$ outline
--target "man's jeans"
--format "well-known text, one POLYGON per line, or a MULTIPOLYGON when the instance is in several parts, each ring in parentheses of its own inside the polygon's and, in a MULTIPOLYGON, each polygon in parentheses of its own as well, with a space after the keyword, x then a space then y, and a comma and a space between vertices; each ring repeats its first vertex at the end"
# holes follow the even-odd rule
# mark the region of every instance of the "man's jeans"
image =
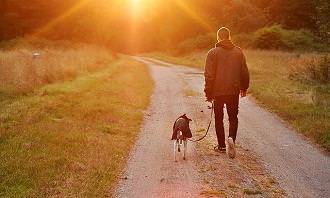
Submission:
POLYGON ((238 117, 239 95, 224 95, 222 96, 217 96, 215 99, 214 103, 215 121, 215 125, 218 143, 219 147, 225 148, 225 135, 223 122, 224 112, 223 113, 224 104, 226 104, 227 113, 229 118, 229 137, 232 137, 235 143, 237 133, 238 125, 238 117))

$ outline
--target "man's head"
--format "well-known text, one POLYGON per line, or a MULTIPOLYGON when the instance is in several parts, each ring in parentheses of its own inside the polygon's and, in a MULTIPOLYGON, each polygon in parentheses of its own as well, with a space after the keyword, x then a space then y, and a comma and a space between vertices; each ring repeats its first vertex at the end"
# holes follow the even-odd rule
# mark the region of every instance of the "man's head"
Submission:
POLYGON ((225 27, 222 27, 218 30, 217 35, 217 39, 219 42, 223 40, 230 40, 231 38, 230 31, 229 29, 225 27))

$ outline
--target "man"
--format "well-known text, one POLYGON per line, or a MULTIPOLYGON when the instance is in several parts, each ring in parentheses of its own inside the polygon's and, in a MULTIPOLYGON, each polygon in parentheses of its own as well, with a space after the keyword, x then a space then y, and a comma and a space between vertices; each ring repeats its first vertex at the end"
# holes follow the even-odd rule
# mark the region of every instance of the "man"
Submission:
POLYGON ((225 104, 226 106, 227 112, 229 119, 229 136, 227 141, 229 150, 231 149, 235 154, 234 144, 236 139, 238 124, 238 117, 239 95, 244 98, 247 94, 247 90, 249 86, 249 73, 245 57, 241 49, 232 43, 229 28, 223 27, 217 31, 217 38, 218 42, 215 48, 211 49, 208 53, 205 66, 205 88, 204 90, 206 95, 207 101, 211 102, 214 101, 215 125, 218 143, 218 144, 215 148, 216 151, 222 152, 226 151, 225 137, 223 121, 223 110, 225 104))

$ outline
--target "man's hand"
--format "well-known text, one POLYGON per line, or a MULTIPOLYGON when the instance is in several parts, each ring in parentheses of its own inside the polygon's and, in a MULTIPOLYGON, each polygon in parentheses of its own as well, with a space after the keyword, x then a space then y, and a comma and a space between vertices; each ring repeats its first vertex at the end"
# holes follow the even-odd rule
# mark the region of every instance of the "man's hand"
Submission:
POLYGON ((247 96, 247 90, 240 90, 240 95, 242 98, 247 96))

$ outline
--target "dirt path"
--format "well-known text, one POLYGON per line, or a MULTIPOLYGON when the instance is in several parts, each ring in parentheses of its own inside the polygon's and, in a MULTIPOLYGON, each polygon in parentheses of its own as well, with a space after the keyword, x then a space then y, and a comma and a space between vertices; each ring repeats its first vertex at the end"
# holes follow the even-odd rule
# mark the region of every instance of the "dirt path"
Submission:
POLYGON ((172 123, 177 116, 183 113, 190 115, 195 120, 191 127, 196 130, 204 128, 208 120, 209 112, 203 99, 202 89, 203 85, 203 77, 200 70, 177 66, 147 58, 136 58, 149 65, 151 73, 155 81, 155 91, 152 97, 150 106, 146 113, 145 121, 138 139, 119 184, 115 194, 115 197, 247 197, 330 197, 330 164, 329 157, 319 152, 315 147, 310 145, 306 140, 287 127, 282 121, 272 114, 261 108, 249 99, 241 99, 240 114, 240 123, 238 135, 238 157, 232 161, 224 154, 219 154, 212 152, 212 146, 215 142, 214 128, 211 128, 210 135, 200 144, 188 144, 188 161, 181 160, 177 163, 173 163, 173 145, 170 139, 172 123))
POLYGON ((155 91, 151 99, 151 103, 150 107, 146 113, 145 121, 139 138, 128 162, 126 171, 123 177, 128 179, 123 179, 119 185, 117 197, 129 198, 136 197, 195 197, 198 195, 200 186, 197 174, 197 170, 194 164, 195 156, 193 147, 188 147, 189 160, 178 163, 174 163, 172 153, 173 144, 170 140, 171 130, 171 125, 176 117, 181 113, 189 111, 190 106, 185 102, 182 89, 185 85, 178 75, 175 75, 176 70, 166 67, 150 64, 151 73, 155 81, 155 91))

